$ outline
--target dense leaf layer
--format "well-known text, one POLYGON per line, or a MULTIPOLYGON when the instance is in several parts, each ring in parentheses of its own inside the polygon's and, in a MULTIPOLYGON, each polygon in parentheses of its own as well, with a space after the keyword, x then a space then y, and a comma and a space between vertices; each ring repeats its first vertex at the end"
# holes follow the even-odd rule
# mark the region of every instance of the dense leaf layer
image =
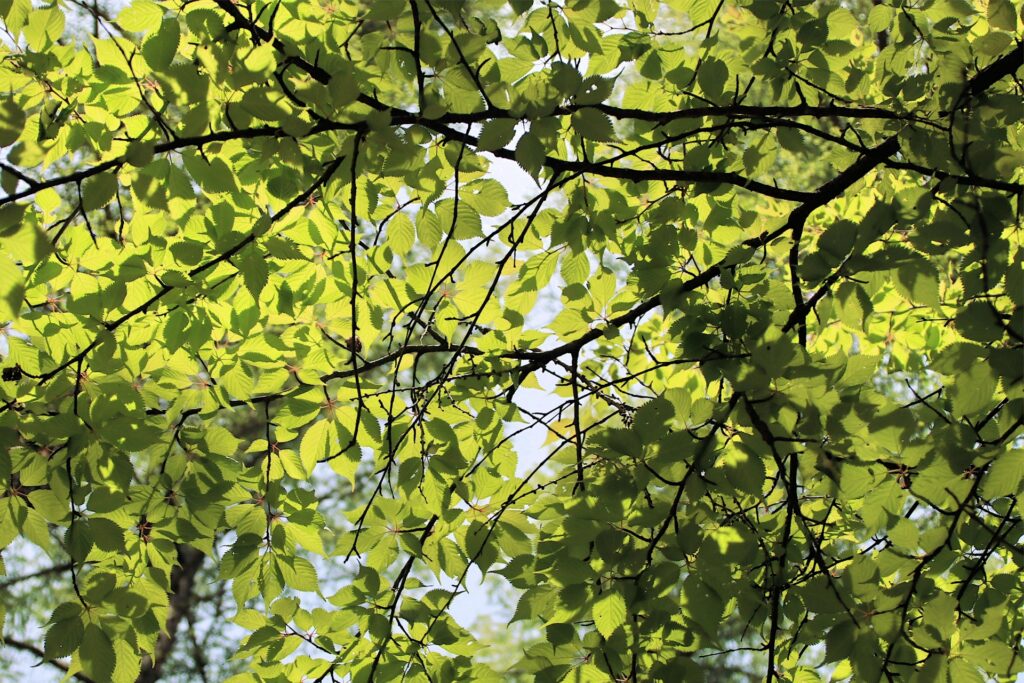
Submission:
POLYGON ((1024 262, 1020 221, 1022 141, 1020 6, 1011 1, 809 2, 437 0, 132 2, 115 13, 74 1, 47 6, 0 2, 6 37, 0 49, 0 320, 0 550, 4 548, 8 646, 88 681, 228 678, 234 681, 675 680, 980 680, 1020 674, 1024 381, 1024 262), (481 572, 513 594, 517 641, 454 618, 454 603, 481 572))

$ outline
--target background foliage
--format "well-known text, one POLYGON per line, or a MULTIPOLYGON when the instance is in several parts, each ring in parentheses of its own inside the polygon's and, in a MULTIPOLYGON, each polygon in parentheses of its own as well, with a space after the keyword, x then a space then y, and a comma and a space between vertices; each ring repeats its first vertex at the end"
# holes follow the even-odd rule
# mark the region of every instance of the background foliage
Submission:
POLYGON ((89 681, 560 680, 1012 680, 1021 666, 1024 276, 1020 219, 1022 143, 1020 4, 1009 1, 607 0, 137 1, 113 10, 78 0, 0 0, 0 186, 0 352, 0 536, 5 656, 89 681), (513 626, 457 623, 451 605, 478 571, 514 605, 513 626), (541 429, 548 437, 543 452, 523 452, 521 433, 541 429), (524 201, 511 162, 536 182, 524 201))

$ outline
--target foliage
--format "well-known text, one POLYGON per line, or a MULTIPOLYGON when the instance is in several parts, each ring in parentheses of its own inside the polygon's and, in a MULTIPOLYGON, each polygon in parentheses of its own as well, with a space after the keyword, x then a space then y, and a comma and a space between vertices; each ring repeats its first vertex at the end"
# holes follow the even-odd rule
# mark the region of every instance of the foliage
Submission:
POLYGON ((135 0, 114 15, 92 7, 89 36, 68 40, 66 13, 87 3, 1 0, 0 317, 4 334, 0 421, 0 546, 9 562, 6 590, 43 575, 56 598, 37 647, 28 629, 45 594, 8 599, 7 643, 86 681, 156 680, 172 660, 179 631, 234 625, 235 681, 653 680, 731 678, 962 681, 1014 678, 1021 665, 1024 299, 1020 3, 1015 1, 603 0, 331 0, 308 2, 135 0), (509 584, 525 640, 501 662, 451 612, 475 569, 509 584), (550 435, 543 454, 523 453, 515 434, 532 427, 550 435), (521 203, 512 171, 514 162, 537 186, 521 203), (28 560, 27 543, 53 559, 38 576, 28 560), (558 397, 554 408, 538 408, 531 387, 558 397), (228 601, 196 617, 210 590, 228 601))

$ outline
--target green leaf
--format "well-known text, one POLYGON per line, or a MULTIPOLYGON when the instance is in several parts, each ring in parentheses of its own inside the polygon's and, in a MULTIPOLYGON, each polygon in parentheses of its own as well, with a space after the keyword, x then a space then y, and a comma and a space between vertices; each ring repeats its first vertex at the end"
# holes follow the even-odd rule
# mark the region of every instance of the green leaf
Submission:
POLYGON ((563 257, 561 267, 561 274, 567 284, 581 284, 587 281, 591 271, 589 259, 586 253, 570 253, 563 257))
POLYGON ((12 320, 19 317, 25 290, 24 282, 21 270, 5 253, 0 253, 0 320, 12 320))
POLYGON ((20 136, 24 129, 25 119, 25 114, 23 109, 16 104, 13 98, 7 97, 0 106, 0 147, 5 147, 14 143, 20 136))
POLYGON ((972 44, 972 48, 978 53, 990 57, 996 57, 1006 51, 1014 40, 1009 34, 1001 32, 990 32, 976 39, 972 44))
POLYGON ((332 103, 336 109, 340 110, 357 100, 360 94, 359 85, 354 73, 351 69, 342 69, 332 75, 328 84, 328 90, 331 96, 332 103))
POLYGON ((821 683, 822 680, 818 674, 812 670, 802 667, 793 674, 793 683, 821 683))
POLYGON ((990 368, 985 364, 978 363, 957 377, 956 381, 949 389, 952 396, 952 406, 954 415, 959 417, 978 413, 992 404, 997 384, 990 368))
POLYGON ((516 120, 509 118, 507 119, 492 119, 487 121, 482 127, 479 137, 478 148, 482 151, 494 151, 505 147, 512 141, 515 131, 516 120))
POLYGON ((1021 494, 1024 477, 1024 451, 1018 450, 1011 450, 997 456, 992 462, 984 478, 982 485, 982 494, 987 498, 996 498, 1006 496, 1015 496, 1021 494))
POLYGON ((84 625, 82 621, 82 609, 79 603, 66 602, 60 604, 54 611, 50 619, 50 625, 46 633, 44 644, 44 651, 47 659, 56 659, 69 656, 74 653, 83 639, 84 631, 84 625))
POLYGON ((840 488, 843 495, 847 500, 857 499, 865 494, 871 489, 873 482, 873 478, 870 472, 867 468, 850 464, 845 464, 840 471, 840 488))
POLYGON ((158 5, 150 0, 132 0, 131 4, 123 9, 117 16, 116 20, 119 26, 128 31, 137 32, 146 32, 154 30, 159 27, 163 14, 163 9, 158 5))
POLYGON ((244 62, 246 70, 254 74, 262 76, 267 75, 277 67, 276 51, 273 45, 269 43, 263 43, 251 49, 246 55, 244 62))
POLYGON ((894 14, 893 8, 884 4, 877 4, 873 6, 868 14, 868 26, 871 31, 877 33, 890 30, 892 26, 892 21, 894 14))
POLYGON ((972 664, 962 657, 954 657, 949 660, 949 670, 948 668, 949 683, 983 683, 985 678, 975 665, 972 664))
POLYGON ((301 557, 292 557, 280 563, 281 570, 287 585, 297 590, 312 592, 318 590, 318 585, 317 572, 311 563, 307 560, 301 557))
POLYGON ((169 68, 178 50, 181 37, 181 32, 178 20, 172 16, 162 20, 159 30, 148 38, 143 44, 141 50, 144 58, 151 68, 158 71, 169 68))
POLYGON ((39 51, 50 46, 58 40, 63 34, 65 26, 65 16, 58 7, 44 8, 29 11, 24 31, 25 37, 31 50, 39 51))
POLYGON ((973 301, 957 313, 955 323, 957 330, 965 337, 971 340, 983 343, 989 343, 1002 338, 1004 334, 1004 329, 993 307, 990 303, 982 301, 973 301))
POLYGON ((123 552, 125 547, 124 530, 112 520, 96 517, 89 519, 89 532, 96 547, 109 552, 123 552))
POLYGON ((91 678, 96 681, 111 680, 116 664, 116 656, 111 638, 98 624, 88 624, 85 628, 79 653, 79 657, 84 671, 91 678))
POLYGON ((827 22, 830 40, 840 40, 849 41, 853 32, 859 28, 859 22, 849 10, 844 8, 840 8, 832 11, 828 14, 827 22))
POLYGON ((716 58, 712 57, 704 61, 698 70, 697 79, 702 91, 713 100, 720 98, 729 82, 730 74, 728 67, 724 62, 716 58))
POLYGON ((518 164, 530 175, 537 178, 545 160, 545 150, 538 137, 531 131, 521 136, 518 142, 515 152, 515 158, 518 164))
POLYGON ((936 310, 940 310, 940 301, 937 269, 923 257, 917 254, 908 254, 905 261, 897 269, 894 283, 899 291, 912 302, 929 306, 936 310))
POLYGON ((389 222, 387 227, 386 240, 389 247, 397 254, 401 255, 406 253, 411 249, 415 242, 415 229, 411 220, 407 214, 403 213, 398 213, 389 222))
POLYGON ((90 211, 101 208, 109 203, 114 197, 118 188, 118 183, 116 177, 113 173, 107 172, 86 179, 82 186, 81 193, 83 210, 90 211))
POLYGON ((125 158, 128 163, 137 167, 145 167, 152 161, 154 154, 154 149, 155 145, 151 142, 145 142, 135 141, 130 144, 125 154, 125 158))
POLYGON ((728 454, 721 458, 719 462, 729 483, 739 491, 758 496, 762 491, 766 477, 765 465, 761 457, 747 449, 732 449, 728 454))
POLYGON ((258 303, 261 295, 268 281, 269 269, 266 258, 257 246, 254 244, 247 248, 243 249, 238 259, 238 267, 243 277, 246 287, 252 295, 254 300, 258 303))
POLYGON ((607 683, 612 680, 610 676, 592 663, 587 663, 577 668, 571 679, 580 683, 607 683))
POLYGON ((573 113, 572 118, 572 124, 577 133, 587 139, 601 141, 609 141, 615 139, 614 129, 610 117, 595 108, 585 107, 573 113))
POLYGON ((696 26, 710 20, 714 14, 718 5, 714 0, 687 0, 684 4, 685 10, 691 23, 696 26))
POLYGON ((0 208, 0 237, 10 237, 16 234, 22 228, 23 220, 26 213, 26 205, 11 203, 0 208))
POLYGON ((1018 12, 1010 0, 990 0, 988 4, 987 14, 987 18, 990 25, 995 28, 1015 33, 1017 25, 1017 16, 1018 12))
POLYGON ((310 477, 317 463, 333 454, 333 424, 327 420, 320 420, 311 424, 307 429, 300 442, 299 456, 306 477, 310 477))
POLYGON ((115 667, 112 677, 112 683, 131 683, 137 680, 141 667, 142 660, 135 647, 130 643, 123 640, 114 640, 113 644, 115 652, 115 667))
POLYGON ((491 217, 501 215, 509 206, 509 199, 504 186, 495 179, 483 179, 467 184, 461 191, 461 197, 481 215, 491 217))
POLYGON ((598 597, 593 606, 592 612, 595 625, 599 633, 606 639, 611 638, 617 629, 625 625, 627 613, 625 602, 622 596, 616 592, 609 592, 598 597))

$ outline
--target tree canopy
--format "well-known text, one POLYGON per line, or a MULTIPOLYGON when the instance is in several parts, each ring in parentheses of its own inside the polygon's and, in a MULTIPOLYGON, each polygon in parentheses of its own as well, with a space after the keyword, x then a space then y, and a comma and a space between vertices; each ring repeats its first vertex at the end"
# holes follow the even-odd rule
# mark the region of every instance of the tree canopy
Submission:
POLYGON ((84 681, 624 681, 1013 680, 1022 670, 1024 534, 1024 235, 1020 225, 1024 151, 1021 6, 1017 0, 321 0, 137 0, 108 7, 83 0, 0 0, 0 355, 0 533, 4 660, 84 681), (509 600, 512 627, 484 628, 452 610, 480 574, 493 604, 509 600))

